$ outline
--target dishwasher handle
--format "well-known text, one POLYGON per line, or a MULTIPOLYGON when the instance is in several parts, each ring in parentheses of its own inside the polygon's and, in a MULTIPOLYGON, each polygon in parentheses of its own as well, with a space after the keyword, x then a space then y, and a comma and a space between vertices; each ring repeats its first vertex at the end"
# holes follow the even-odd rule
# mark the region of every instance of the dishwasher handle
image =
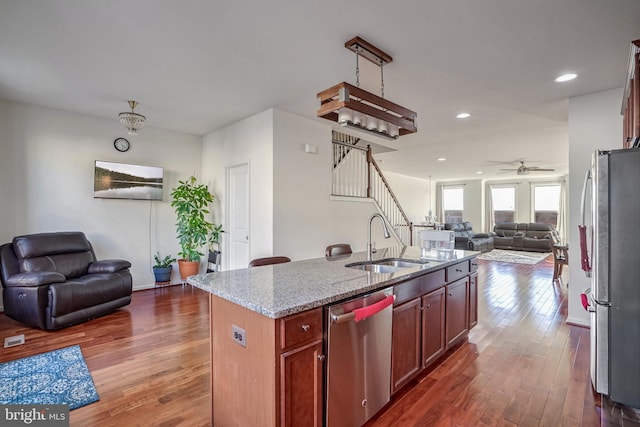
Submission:
POLYGON ((351 312, 340 315, 332 315, 331 319, 333 323, 342 323, 354 320, 357 322, 361 321, 378 313, 394 303, 395 299, 395 295, 390 295, 380 301, 368 306, 356 309, 351 312))

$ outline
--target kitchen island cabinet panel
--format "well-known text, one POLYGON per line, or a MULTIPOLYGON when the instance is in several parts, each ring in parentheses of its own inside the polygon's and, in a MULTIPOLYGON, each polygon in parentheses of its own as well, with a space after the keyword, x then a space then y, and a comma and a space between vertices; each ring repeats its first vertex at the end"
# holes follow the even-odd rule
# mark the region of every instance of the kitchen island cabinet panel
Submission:
POLYGON ((435 361, 446 350, 445 327, 445 291, 443 287, 422 297, 423 316, 422 325, 423 333, 422 356, 423 366, 425 368, 435 361))
POLYGON ((322 341, 320 340, 306 346, 281 355, 280 381, 281 397, 280 402, 281 426, 291 427, 302 426, 318 427, 322 426, 322 412, 323 365, 324 357, 322 350, 322 341))
POLYGON ((421 371, 422 367, 421 347, 422 343, 422 303, 421 298, 416 298, 399 306, 394 307, 393 312, 392 343, 392 376, 391 381, 393 393, 421 371))
POLYGON ((461 338, 465 336, 468 331, 468 279, 466 277, 446 286, 445 304, 446 318, 446 336, 447 348, 450 348, 458 342, 461 338))
POLYGON ((478 321, 478 274, 474 273, 469 276, 469 324, 468 329, 470 329, 477 325, 478 321))

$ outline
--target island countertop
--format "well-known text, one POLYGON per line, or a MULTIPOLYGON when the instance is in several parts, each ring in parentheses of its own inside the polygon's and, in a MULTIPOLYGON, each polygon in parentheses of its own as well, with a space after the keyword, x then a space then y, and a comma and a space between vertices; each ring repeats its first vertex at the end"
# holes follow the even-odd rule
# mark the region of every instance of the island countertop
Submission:
MULTIPOLYGON (((376 273, 345 267, 345 265, 366 260, 366 252, 361 252, 330 258, 319 258, 265 266, 195 275, 188 278, 187 282, 193 286, 270 318, 277 319, 293 314, 319 307, 395 284, 477 256, 480 252, 456 250, 448 260, 436 260, 428 259, 426 264, 419 265, 392 273, 376 273)), ((420 261, 420 247, 392 247, 379 249, 373 256, 374 261, 390 258, 398 258, 420 261)))

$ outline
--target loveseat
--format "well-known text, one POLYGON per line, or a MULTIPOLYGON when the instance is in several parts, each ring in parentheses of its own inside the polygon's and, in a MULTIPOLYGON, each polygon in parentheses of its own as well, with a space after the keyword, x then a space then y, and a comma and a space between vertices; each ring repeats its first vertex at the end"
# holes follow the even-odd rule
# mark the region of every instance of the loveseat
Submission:
POLYGON ((96 260, 93 248, 82 232, 54 232, 19 236, 14 238, 12 242, 0 245, 0 277, 3 289, 3 300, 5 313, 8 317, 30 326, 48 330, 58 329, 109 313, 130 303, 132 291, 132 277, 129 271, 130 262, 123 260, 96 260))
POLYGON ((494 249, 494 241, 492 236, 486 233, 474 233, 471 223, 467 222, 460 223, 445 223, 444 226, 445 230, 450 230, 454 231, 455 241, 455 249, 470 250, 484 252, 490 251, 494 249))
POLYGON ((538 223, 500 223, 495 225, 493 230, 494 248, 499 249, 518 250, 534 252, 552 252, 554 227, 548 224, 538 223))

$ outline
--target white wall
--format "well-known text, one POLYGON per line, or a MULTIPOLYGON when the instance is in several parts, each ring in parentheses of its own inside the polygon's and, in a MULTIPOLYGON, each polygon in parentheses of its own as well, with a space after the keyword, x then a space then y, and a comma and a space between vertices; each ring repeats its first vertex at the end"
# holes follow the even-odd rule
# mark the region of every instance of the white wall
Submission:
MULTIPOLYGON (((0 241, 9 242, 15 235, 43 232, 76 230, 84 232, 93 245, 98 259, 121 258, 131 261, 134 290, 153 286, 154 280, 151 270, 151 255, 157 250, 164 254, 170 253, 175 256, 179 248, 175 234, 175 217, 169 201, 170 190, 178 181, 201 171, 201 141, 200 137, 146 127, 135 137, 128 136, 116 118, 109 120, 0 100, 0 180, 0 199, 4 203, 0 213, 0 241), (93 177, 95 160, 101 160, 163 167, 165 177, 164 200, 160 202, 128 200, 93 199, 93 177), (131 143, 131 149, 125 153, 116 152, 112 141, 117 137, 126 137, 131 143)), ((174 271, 174 281, 179 281, 179 275, 174 271)))
MULTIPOLYGON (((484 188, 482 180, 467 180, 465 181, 456 181, 438 182, 436 186, 436 195, 437 205, 441 207, 442 186, 463 186, 463 192, 464 196, 463 203, 463 221, 470 222, 475 233, 485 232, 484 217, 484 188)), ((434 213, 438 218, 438 222, 443 222, 441 213, 434 209, 434 213)))
MULTIPOLYGON (((268 110, 226 127, 203 137, 203 175, 217 199, 219 211, 215 211, 215 222, 222 224, 225 231, 228 224, 227 200, 225 194, 225 174, 226 168, 246 163, 249 163, 250 197, 250 258, 266 256, 273 252, 273 110, 268 110)), ((222 238, 222 252, 228 245, 228 233, 223 233, 222 238)), ((228 257, 223 255, 221 268, 228 269, 228 257)))
POLYGON ((569 206, 569 217, 568 222, 570 249, 569 260, 570 284, 568 288, 568 314, 567 321, 574 324, 589 325, 589 318, 587 313, 581 305, 580 295, 585 289, 590 287, 590 283, 581 270, 578 227, 581 222, 580 209, 581 195, 585 172, 589 168, 592 154, 596 149, 622 149, 622 118, 620 111, 623 96, 622 89, 615 89, 572 98, 569 101, 569 206))

